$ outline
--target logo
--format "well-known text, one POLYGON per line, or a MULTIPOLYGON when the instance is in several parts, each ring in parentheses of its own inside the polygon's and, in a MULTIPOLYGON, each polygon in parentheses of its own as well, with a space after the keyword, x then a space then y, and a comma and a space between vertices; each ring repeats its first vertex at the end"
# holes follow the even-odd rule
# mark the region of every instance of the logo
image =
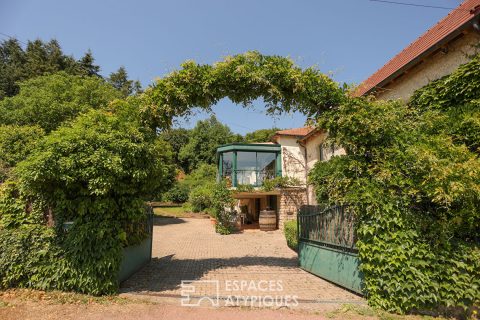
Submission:
POLYGON ((181 306, 195 307, 200 306, 202 303, 207 302, 212 306, 216 307, 220 306, 219 296, 220 288, 220 284, 218 280, 181 280, 181 306), (214 294, 212 295, 205 295, 201 292, 209 292, 214 294))
POLYGON ((181 285, 181 306, 196 307, 203 305, 209 305, 214 307, 227 306, 262 307, 293 307, 298 306, 298 296, 282 294, 284 287, 281 280, 226 280, 222 282, 218 280, 182 280, 181 285), (219 295, 222 291, 222 296, 219 295))

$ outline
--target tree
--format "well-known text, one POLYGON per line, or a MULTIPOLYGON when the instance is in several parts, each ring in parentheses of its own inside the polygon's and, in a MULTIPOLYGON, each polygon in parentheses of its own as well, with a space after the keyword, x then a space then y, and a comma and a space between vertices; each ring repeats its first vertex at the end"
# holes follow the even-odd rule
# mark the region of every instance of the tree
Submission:
POLYGON ((71 120, 79 114, 92 109, 98 109, 105 106, 111 101, 116 98, 120 98, 120 94, 102 79, 95 77, 85 77, 70 75, 64 72, 38 77, 21 83, 20 93, 13 97, 9 97, 0 101, 0 124, 17 125, 37 125, 44 129, 47 133, 55 129, 61 124, 67 120, 71 120))
POLYGON ((270 142, 272 138, 275 134, 276 132, 282 130, 278 128, 272 128, 270 129, 260 129, 246 134, 245 137, 245 141, 249 143, 270 142))
POLYGON ((161 133, 161 137, 166 141, 172 146, 174 159, 180 168, 185 169, 185 166, 180 163, 179 155, 180 151, 184 146, 188 144, 190 137, 189 130, 182 128, 178 128, 176 129, 172 129, 165 131, 161 133))
POLYGON ((17 39, 11 39, 3 42, 0 46, 0 99, 6 96, 12 96, 18 92, 18 87, 15 82, 25 78, 24 68, 26 61, 25 53, 19 43, 17 39))
POLYGON ((139 81, 129 80, 127 72, 125 68, 122 66, 115 72, 111 73, 107 80, 111 85, 121 92, 124 97, 131 95, 136 94, 141 92, 141 85, 139 81))
POLYGON ((234 142, 238 139, 238 136, 233 133, 228 126, 224 125, 216 119, 216 118, 213 114, 209 119, 198 121, 195 127, 190 132, 189 142, 181 148, 179 155, 179 160, 184 166, 185 172, 189 173, 203 163, 211 164, 215 163, 217 147, 223 144, 234 142))
POLYGON ((99 66, 94 64, 95 59, 94 58, 92 53, 89 49, 85 54, 78 62, 79 68, 81 73, 83 73, 88 76, 92 76, 101 77, 99 73, 100 72, 100 68, 99 66))
POLYGON ((27 43, 25 51, 16 39, 10 39, 1 43, 0 48, 0 99, 17 94, 19 90, 18 82, 39 76, 50 74, 60 71, 64 71, 71 74, 79 74, 78 64, 73 57, 64 54, 59 44, 56 40, 50 40, 48 43, 38 39, 27 43))

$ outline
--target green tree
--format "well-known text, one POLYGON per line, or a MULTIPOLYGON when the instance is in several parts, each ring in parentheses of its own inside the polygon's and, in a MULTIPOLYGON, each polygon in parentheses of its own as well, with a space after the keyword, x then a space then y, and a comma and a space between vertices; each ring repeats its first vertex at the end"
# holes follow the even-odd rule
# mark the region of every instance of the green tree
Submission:
POLYGON ((64 54, 59 44, 55 39, 48 42, 44 42, 38 39, 27 43, 25 51, 16 39, 10 39, 1 43, 0 48, 0 99, 8 96, 12 96, 18 93, 19 89, 18 83, 25 80, 39 76, 50 74, 60 71, 64 71, 71 74, 79 74, 78 62, 72 57, 64 54))
POLYGON ((180 163, 179 155, 180 151, 184 146, 188 144, 190 137, 189 130, 182 128, 178 128, 174 129, 170 129, 162 132, 160 136, 172 146, 175 163, 177 163, 179 167, 185 170, 185 166, 180 163))
POLYGON ((0 101, 0 124, 31 125, 37 125, 44 129, 47 133, 55 129, 64 122, 72 119, 81 113, 93 109, 97 109, 105 106, 114 99, 120 97, 119 93, 102 79, 95 77, 83 77, 70 75, 64 72, 38 77, 21 83, 21 89, 19 94, 13 97, 6 98, 0 101))
POLYGON ((272 128, 270 129, 260 129, 246 134, 245 137, 245 142, 252 143, 266 142, 270 142, 275 133, 282 129, 276 128, 272 128))
POLYGON ((184 166, 185 172, 189 173, 203 163, 211 164, 215 163, 217 147, 223 144, 234 142, 238 139, 238 136, 233 133, 228 126, 225 125, 218 121, 215 116, 212 115, 209 119, 198 121, 195 127, 190 132, 190 138, 188 143, 180 149, 179 160, 184 166))
POLYGON ((94 58, 92 53, 91 50, 88 50, 83 57, 79 60, 78 61, 78 68, 80 69, 80 73, 85 75, 88 76, 93 76, 100 77, 102 76, 98 73, 100 72, 100 68, 99 66, 94 64, 95 59, 94 58))
POLYGON ((122 66, 115 72, 111 73, 107 80, 111 85, 121 92, 124 97, 136 94, 141 92, 141 85, 139 81, 129 80, 128 78, 128 74, 125 68, 122 66))

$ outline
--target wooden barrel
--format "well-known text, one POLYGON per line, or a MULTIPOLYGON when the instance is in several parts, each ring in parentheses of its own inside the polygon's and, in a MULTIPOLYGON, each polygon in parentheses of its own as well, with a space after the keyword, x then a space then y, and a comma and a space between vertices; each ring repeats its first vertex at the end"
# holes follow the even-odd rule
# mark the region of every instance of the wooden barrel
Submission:
POLYGON ((260 211, 259 222, 259 226, 260 230, 265 231, 277 230, 276 229, 276 212, 273 210, 262 210, 264 211, 260 211))

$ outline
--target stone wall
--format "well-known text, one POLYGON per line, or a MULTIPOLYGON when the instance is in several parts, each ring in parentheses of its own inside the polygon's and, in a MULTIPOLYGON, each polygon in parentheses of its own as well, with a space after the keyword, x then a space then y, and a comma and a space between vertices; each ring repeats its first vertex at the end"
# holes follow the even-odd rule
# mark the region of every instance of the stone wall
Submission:
POLYGON ((307 200, 306 195, 306 188, 286 188, 281 190, 281 192, 277 199, 278 199, 278 228, 283 231, 284 224, 286 221, 295 220, 298 212, 301 206, 306 204, 307 200))

